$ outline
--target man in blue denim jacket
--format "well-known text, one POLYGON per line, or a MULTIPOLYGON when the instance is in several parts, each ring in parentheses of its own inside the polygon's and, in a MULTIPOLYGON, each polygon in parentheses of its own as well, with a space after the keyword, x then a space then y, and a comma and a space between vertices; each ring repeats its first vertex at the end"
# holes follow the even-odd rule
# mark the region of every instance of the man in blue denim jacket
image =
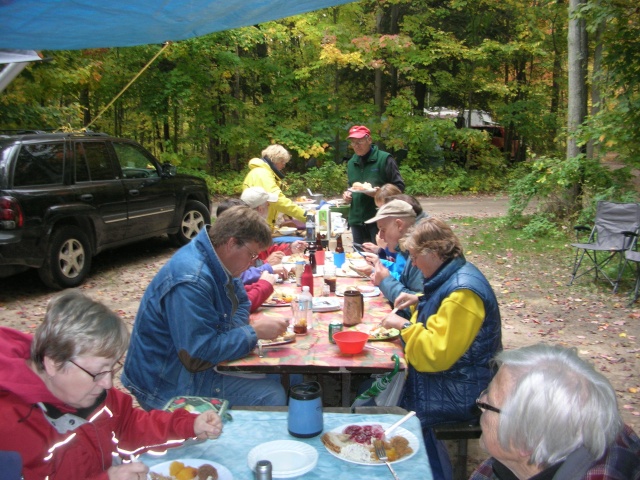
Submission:
POLYGON ((271 230, 259 213, 247 207, 238 206, 229 209, 217 219, 214 225, 202 230, 191 242, 180 249, 158 273, 151 282, 142 299, 136 318, 121 380, 145 409, 162 409, 173 397, 181 395, 225 398, 233 405, 286 405, 286 394, 279 382, 262 376, 251 378, 219 374, 214 367, 220 362, 243 357, 254 349, 259 339, 273 339, 287 330, 287 323, 284 319, 266 318, 249 324, 249 301, 239 276, 257 256, 259 252, 271 245, 271 230))

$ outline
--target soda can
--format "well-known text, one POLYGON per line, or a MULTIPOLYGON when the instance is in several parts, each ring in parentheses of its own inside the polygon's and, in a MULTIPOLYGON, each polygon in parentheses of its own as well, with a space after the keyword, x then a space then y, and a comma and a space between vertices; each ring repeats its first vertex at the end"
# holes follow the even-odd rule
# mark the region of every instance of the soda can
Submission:
POLYGON ((330 322, 328 330, 329 340, 331 343, 335 343, 334 339, 333 338, 334 333, 338 332, 343 330, 343 324, 338 320, 334 320, 330 322))

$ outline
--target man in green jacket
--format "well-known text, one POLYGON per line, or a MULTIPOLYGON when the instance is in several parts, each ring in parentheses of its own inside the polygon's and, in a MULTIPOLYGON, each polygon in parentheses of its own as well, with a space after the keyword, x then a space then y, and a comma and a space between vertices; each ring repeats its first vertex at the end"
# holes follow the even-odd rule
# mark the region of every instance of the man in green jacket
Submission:
POLYGON ((375 243, 378 229, 375 223, 365 224, 365 221, 375 216, 377 210, 374 199, 375 194, 379 187, 387 183, 393 184, 404 192, 405 185, 396 162, 390 154, 379 149, 376 145, 372 145, 371 132, 366 126, 354 126, 350 128, 348 137, 351 141, 351 146, 354 150, 354 154, 347 164, 347 172, 349 189, 343 193, 343 198, 346 202, 351 204, 348 220, 352 231, 353 242, 361 244, 368 242, 375 243), (367 182, 372 188, 363 188, 362 183, 366 187, 367 182))

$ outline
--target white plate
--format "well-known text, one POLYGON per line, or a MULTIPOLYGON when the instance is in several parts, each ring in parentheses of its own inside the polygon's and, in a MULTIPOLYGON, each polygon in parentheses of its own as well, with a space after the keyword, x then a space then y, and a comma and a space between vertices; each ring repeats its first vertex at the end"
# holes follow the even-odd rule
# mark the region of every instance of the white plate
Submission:
MULTIPOLYGON (((401 427, 397 427, 390 435, 392 437, 399 435, 407 439, 413 451, 412 453, 392 462, 392 464, 404 461, 415 455, 419 449, 420 444, 418 438, 411 432, 401 427)), ((381 425, 384 430, 392 425, 387 423, 367 422, 357 422, 342 425, 331 430, 331 432, 338 433, 342 433, 345 428, 350 425, 369 425, 376 424, 381 425)), ((386 465, 382 462, 378 461, 366 462, 362 462, 348 459, 333 451, 325 446, 328 452, 340 459, 347 462, 362 465, 371 465, 375 466, 380 465, 386 465)))
POLYGON ((278 440, 261 444, 253 448, 249 453, 247 459, 248 465, 251 470, 255 468, 256 463, 261 460, 269 460, 272 464, 272 475, 274 479, 283 478, 294 478, 302 475, 310 471, 316 466, 318 459, 318 453, 316 449, 309 445, 298 441, 286 440, 278 440))
POLYGON ((343 309, 340 301, 334 297, 314 297, 313 300, 313 312, 329 312, 343 309))
MULTIPOLYGON (((375 287, 373 291, 365 293, 359 292, 362 293, 363 297, 377 297, 381 293, 379 288, 375 287)), ((344 296, 344 291, 342 290, 340 291, 336 290, 336 296, 340 296, 340 297, 344 296)))
MULTIPOLYGON (((197 468, 205 464, 211 464, 218 472, 218 480, 233 480, 233 475, 226 467, 216 462, 202 459, 177 459, 170 461, 164 462, 151 467, 150 466, 150 471, 165 476, 169 476, 169 469, 171 464, 175 461, 182 462, 187 467, 192 467, 197 468)), ((151 479, 151 475, 146 478, 151 479)))
POLYGON ((365 278, 363 276, 354 271, 350 269, 346 270, 346 271, 341 268, 337 268, 339 269, 336 269, 336 276, 339 277, 361 278, 365 278))
POLYGON ((353 193, 362 193, 366 194, 375 193, 376 191, 376 189, 364 190, 358 190, 351 188, 350 188, 347 190, 353 193))

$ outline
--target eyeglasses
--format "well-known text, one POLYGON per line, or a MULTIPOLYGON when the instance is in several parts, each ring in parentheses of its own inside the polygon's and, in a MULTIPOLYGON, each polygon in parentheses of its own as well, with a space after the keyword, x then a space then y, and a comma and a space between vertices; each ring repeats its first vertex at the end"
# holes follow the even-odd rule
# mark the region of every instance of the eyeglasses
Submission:
POLYGON ((241 246, 245 247, 249 253, 250 255, 250 259, 251 261, 255 260, 258 256, 258 253, 253 252, 247 245, 243 243, 241 246))
POLYGON ((415 252, 409 254, 409 257, 411 261, 415 262, 417 261, 417 257, 421 256, 424 253, 422 252, 415 252))
POLYGON ((123 366, 121 362, 117 362, 116 366, 111 370, 101 372, 94 374, 79 365, 72 360, 68 361, 87 374, 93 378, 93 382, 97 383, 103 379, 108 375, 112 375, 112 378, 120 371, 123 366))
POLYGON ((485 410, 487 410, 500 414, 502 410, 489 404, 481 401, 481 397, 482 398, 487 395, 487 390, 485 389, 476 400, 476 404, 480 409, 485 410))
POLYGON ((359 146, 364 145, 368 142, 369 138, 368 136, 367 136, 360 139, 352 139, 350 142, 351 146, 359 146))

